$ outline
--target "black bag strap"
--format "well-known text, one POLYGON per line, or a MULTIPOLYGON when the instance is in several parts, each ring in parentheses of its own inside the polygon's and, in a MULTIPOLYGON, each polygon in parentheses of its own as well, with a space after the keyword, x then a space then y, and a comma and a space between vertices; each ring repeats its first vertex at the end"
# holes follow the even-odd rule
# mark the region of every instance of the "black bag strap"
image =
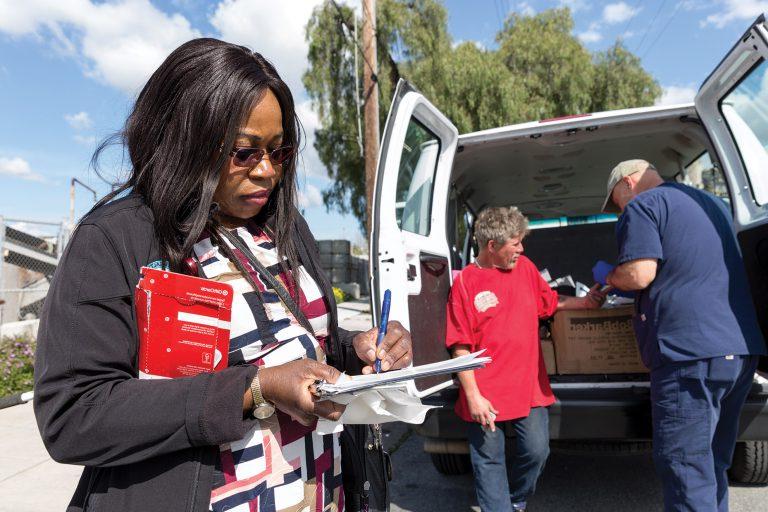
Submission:
MULTIPOLYGON (((314 330, 309 321, 294 300, 284 285, 257 259, 239 236, 225 229, 221 229, 217 231, 243 254, 252 267, 272 288, 276 292, 283 303, 307 332, 315 336, 314 330)), ((298 280, 298 275, 293 277, 298 280)))

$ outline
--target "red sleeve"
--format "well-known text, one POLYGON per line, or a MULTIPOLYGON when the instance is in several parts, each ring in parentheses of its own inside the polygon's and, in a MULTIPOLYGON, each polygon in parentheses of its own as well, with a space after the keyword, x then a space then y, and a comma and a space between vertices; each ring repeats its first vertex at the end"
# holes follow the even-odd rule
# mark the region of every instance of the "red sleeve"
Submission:
POLYGON ((474 338, 471 323, 469 304, 467 292, 463 282, 463 276, 459 274, 453 284, 449 297, 447 309, 446 346, 450 348, 456 345, 469 345, 471 350, 475 349, 476 342, 474 338))
POLYGON ((543 278, 536 267, 532 264, 532 269, 534 274, 533 278, 535 282, 535 286, 534 289, 538 290, 538 314, 539 318, 547 318, 552 316, 556 311, 559 297, 557 292, 553 290, 543 278))

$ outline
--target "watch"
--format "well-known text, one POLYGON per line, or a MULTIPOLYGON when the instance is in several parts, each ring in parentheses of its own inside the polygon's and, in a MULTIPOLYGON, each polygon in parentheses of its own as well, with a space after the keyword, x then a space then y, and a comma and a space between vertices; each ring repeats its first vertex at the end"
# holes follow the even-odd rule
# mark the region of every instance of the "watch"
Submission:
POLYGON ((275 406, 264 398, 261 391, 258 372, 251 382, 250 388, 254 403, 252 411, 252 416, 257 419, 262 420, 269 418, 275 413, 275 406))

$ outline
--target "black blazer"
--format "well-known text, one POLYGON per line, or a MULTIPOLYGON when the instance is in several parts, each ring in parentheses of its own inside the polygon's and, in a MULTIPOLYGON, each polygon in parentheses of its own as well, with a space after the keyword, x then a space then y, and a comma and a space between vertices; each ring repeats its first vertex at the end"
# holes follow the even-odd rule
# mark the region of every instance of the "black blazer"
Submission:
MULTIPOLYGON (((129 195, 97 209, 80 222, 57 268, 42 313, 36 353, 34 411, 44 444, 55 461, 86 466, 67 511, 208 511, 212 474, 220 444, 241 439, 254 424, 253 418, 242 419, 242 397, 257 370, 251 366, 232 367, 217 373, 165 380, 141 380, 137 378, 137 330, 132 297, 141 267, 160 258, 151 211, 138 195, 129 195)), ((294 236, 308 251, 310 262, 301 261, 320 286, 330 312, 329 362, 340 369, 355 373, 360 364, 351 343, 355 333, 338 329, 335 302, 329 281, 320 268, 316 244, 304 219, 297 213, 294 236)))

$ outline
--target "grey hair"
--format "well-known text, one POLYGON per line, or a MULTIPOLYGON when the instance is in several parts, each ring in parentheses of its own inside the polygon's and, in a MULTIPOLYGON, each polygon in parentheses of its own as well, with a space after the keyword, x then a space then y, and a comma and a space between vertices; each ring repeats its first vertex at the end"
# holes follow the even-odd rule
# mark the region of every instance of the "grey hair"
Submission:
POLYGON ((504 244, 509 239, 527 235, 528 231, 528 220, 516 206, 508 207, 489 207, 484 209, 478 216, 474 226, 474 236, 480 248, 484 248, 491 239, 500 244, 504 244))

